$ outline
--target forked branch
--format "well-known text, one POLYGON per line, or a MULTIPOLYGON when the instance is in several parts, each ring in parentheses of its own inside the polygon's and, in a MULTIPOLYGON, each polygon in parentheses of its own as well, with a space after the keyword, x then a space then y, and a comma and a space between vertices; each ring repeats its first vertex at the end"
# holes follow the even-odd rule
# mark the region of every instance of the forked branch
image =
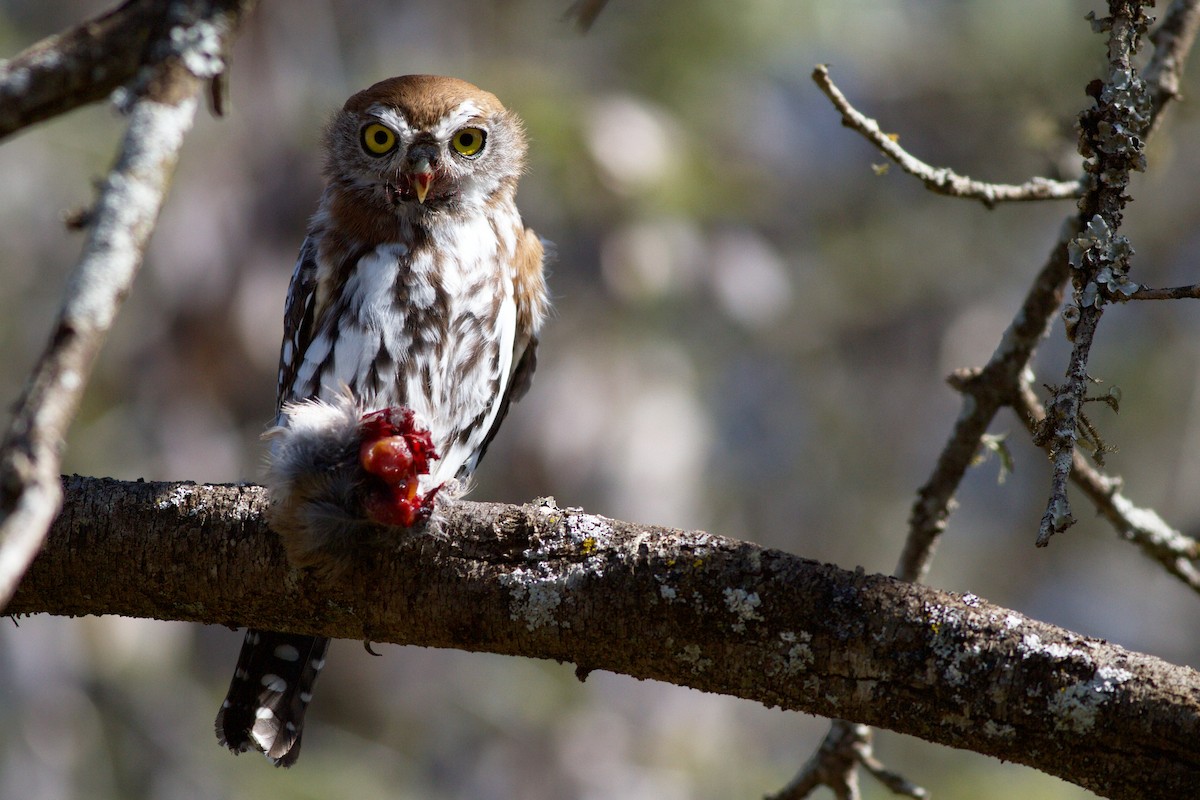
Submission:
MULTIPOLYGON (((27 385, 0 450, 0 609, 5 606, 43 539, 60 504, 59 476, 62 447, 99 349, 136 274, 163 201, 184 138, 196 114, 198 89, 222 69, 224 49, 249 1, 185 2, 177 0, 160 13, 163 25, 152 31, 146 48, 144 69, 129 87, 129 122, 116 163, 100 190, 80 260, 72 273, 52 336, 27 385)), ((40 88, 63 54, 51 59, 53 48, 38 46, 35 56, 18 59, 29 64, 0 76, 10 90, 25 69, 25 80, 40 88)), ((47 112, 71 107, 42 97, 36 105, 47 112)), ((19 123, 37 117, 19 113, 14 117, 19 123)), ((73 81, 64 79, 65 92, 73 81)))

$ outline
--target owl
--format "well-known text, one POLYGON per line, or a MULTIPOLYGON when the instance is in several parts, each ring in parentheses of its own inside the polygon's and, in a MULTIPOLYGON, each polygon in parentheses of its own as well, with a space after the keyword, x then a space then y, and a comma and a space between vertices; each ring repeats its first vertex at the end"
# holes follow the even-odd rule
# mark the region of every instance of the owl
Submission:
MULTIPOLYGON (((461 485, 474 471, 512 403, 526 392, 534 369, 538 332, 547 311, 543 242, 523 223, 514 200, 527 149, 521 122, 494 95, 455 78, 414 75, 386 79, 352 96, 328 125, 324 139, 326 186, 308 228, 288 290, 279 372, 277 416, 272 429, 267 484, 271 499, 269 521, 283 541, 292 565, 351 580, 354 549, 372 536, 421 523, 443 487, 461 485)), ((276 766, 290 766, 298 757, 304 716, 330 640, 251 629, 247 632, 228 695, 215 721, 218 740, 236 753, 258 749, 276 766)))

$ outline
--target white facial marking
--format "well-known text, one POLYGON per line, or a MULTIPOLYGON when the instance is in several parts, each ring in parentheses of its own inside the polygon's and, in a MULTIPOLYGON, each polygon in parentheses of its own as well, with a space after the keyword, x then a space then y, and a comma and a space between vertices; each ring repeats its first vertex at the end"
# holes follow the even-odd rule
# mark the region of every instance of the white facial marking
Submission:
POLYGON ((406 118, 394 108, 379 103, 375 103, 367 109, 366 113, 375 118, 396 132, 402 143, 410 141, 413 134, 413 130, 406 118))
POLYGON ((466 100, 458 105, 440 120, 431 132, 439 141, 447 141, 453 133, 473 119, 481 116, 481 111, 473 100, 466 100))

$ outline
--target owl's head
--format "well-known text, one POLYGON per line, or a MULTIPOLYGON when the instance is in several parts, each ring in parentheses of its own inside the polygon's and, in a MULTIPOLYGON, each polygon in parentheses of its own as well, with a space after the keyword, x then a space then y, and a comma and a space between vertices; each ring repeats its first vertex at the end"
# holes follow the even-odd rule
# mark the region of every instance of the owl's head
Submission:
POLYGON ((479 209, 499 194, 512 193, 523 168, 526 144, 521 123, 494 95, 456 78, 422 75, 410 75, 384 80, 352 96, 327 128, 325 172, 330 184, 352 193, 357 200, 400 214, 479 209))

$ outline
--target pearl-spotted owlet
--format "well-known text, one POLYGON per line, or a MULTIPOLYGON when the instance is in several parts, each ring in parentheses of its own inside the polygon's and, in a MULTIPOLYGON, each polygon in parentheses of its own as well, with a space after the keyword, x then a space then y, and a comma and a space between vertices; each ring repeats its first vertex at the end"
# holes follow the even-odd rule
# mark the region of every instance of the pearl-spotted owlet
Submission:
MULTIPOLYGON (((302 246, 287 295, 275 425, 266 435, 271 441, 267 483, 271 498, 269 520, 283 541, 291 564, 329 575, 344 574, 353 560, 356 545, 393 527, 409 528, 426 520, 442 486, 466 480, 477 466, 511 404, 527 391, 535 365, 537 335, 547 309, 542 241, 523 224, 514 200, 527 149, 521 122, 491 94, 456 78, 415 75, 385 80, 351 97, 329 125, 324 140, 326 186, 302 246)), ((248 629, 227 698, 216 720, 217 738, 234 752, 261 751, 277 766, 290 766, 298 757, 304 715, 329 645, 329 639, 248 629)))

